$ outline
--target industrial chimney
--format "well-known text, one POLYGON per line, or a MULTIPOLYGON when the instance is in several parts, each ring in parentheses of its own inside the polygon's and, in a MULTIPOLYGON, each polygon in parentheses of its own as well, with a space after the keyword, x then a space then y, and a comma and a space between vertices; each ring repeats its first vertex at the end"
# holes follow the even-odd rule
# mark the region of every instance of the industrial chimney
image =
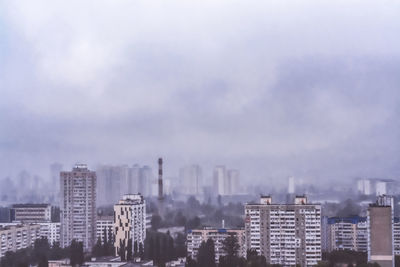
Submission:
POLYGON ((162 166, 163 162, 162 158, 159 158, 158 161, 159 170, 158 171, 159 178, 158 179, 158 198, 159 200, 163 200, 164 196, 163 195, 163 182, 162 178, 163 174, 162 166))

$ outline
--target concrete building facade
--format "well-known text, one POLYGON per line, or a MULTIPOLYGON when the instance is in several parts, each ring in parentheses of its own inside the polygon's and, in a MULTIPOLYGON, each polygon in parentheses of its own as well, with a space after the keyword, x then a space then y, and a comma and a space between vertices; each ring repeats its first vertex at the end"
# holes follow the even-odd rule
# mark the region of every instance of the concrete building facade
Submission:
POLYGON ((46 237, 50 245, 52 245, 56 242, 60 242, 61 227, 61 223, 57 222, 43 222, 38 224, 40 227, 40 236, 42 237, 46 237))
POLYGON ((394 258, 393 239, 394 235, 393 228, 393 198, 386 196, 379 196, 375 204, 371 204, 368 209, 368 261, 372 263, 374 262, 378 263, 382 267, 394 267, 394 258))
POLYGON ((51 205, 49 204, 14 204, 12 207, 12 221, 17 221, 23 223, 47 222, 51 222, 51 205))
POLYGON ((127 194, 120 200, 118 204, 114 205, 114 226, 115 240, 114 244, 115 250, 115 254, 118 255, 121 247, 127 248, 129 243, 132 242, 132 249, 134 248, 134 244, 136 241, 138 245, 144 245, 144 241, 146 237, 146 206, 145 201, 142 195, 138 194, 127 194))
POLYGON ((74 239, 79 242, 82 242, 85 250, 87 251, 91 250, 95 243, 96 228, 96 187, 97 181, 95 172, 89 170, 85 164, 78 164, 69 172, 60 172, 60 190, 62 195, 60 208, 61 210, 61 236, 60 241, 62 247, 69 246, 72 240, 74 239))
POLYGON ((307 198, 303 196, 295 198, 294 204, 273 204, 271 196, 263 196, 260 200, 260 204, 245 204, 245 223, 246 245, 246 249, 255 249, 260 255, 264 255, 270 264, 278 264, 286 266, 292 266, 299 264, 302 266, 309 266, 316 265, 321 259, 321 206, 318 204, 307 204, 307 198))
POLYGON ((367 233, 368 235, 367 226, 367 218, 356 216, 352 217, 334 217, 328 219, 328 225, 327 234, 328 246, 327 251, 340 250, 350 250, 354 251, 367 252, 367 233))
POLYGON ((96 227, 96 243, 100 238, 101 244, 104 244, 104 242, 107 238, 107 242, 109 242, 114 243, 114 232, 113 234, 114 228, 114 217, 112 216, 102 216, 97 218, 96 227))
POLYGON ((16 225, 4 227, 0 227, 0 258, 4 256, 8 251, 14 251, 21 249, 26 248, 33 245, 36 239, 40 238, 40 225, 33 225, 27 224, 25 225, 16 225))

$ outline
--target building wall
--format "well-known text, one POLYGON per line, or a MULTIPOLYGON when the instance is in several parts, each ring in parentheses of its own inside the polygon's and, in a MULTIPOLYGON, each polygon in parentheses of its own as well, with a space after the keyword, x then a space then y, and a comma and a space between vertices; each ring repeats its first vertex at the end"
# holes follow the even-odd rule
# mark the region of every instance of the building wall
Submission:
POLYGON ((50 245, 52 245, 56 242, 59 242, 60 240, 60 236, 61 232, 60 227, 61 229, 61 223, 55 222, 47 222, 43 223, 38 223, 38 224, 40 227, 40 236, 42 237, 46 237, 50 245))
POLYGON ((393 241, 392 218, 392 208, 389 206, 385 206, 371 205, 368 210, 368 223, 369 227, 368 236, 368 262, 376 262, 382 267, 394 267, 393 246, 393 241))
POLYGON ((115 249, 115 253, 117 256, 122 244, 126 249, 129 241, 132 240, 132 249, 133 251, 134 246, 133 244, 136 242, 143 245, 146 237, 146 206, 144 198, 139 194, 132 194, 128 195, 125 195, 122 200, 120 200, 118 204, 114 205, 114 226, 115 240, 114 245, 115 249))
MULTIPOLYGON (((247 204, 245 207, 245 223, 246 243, 247 249, 255 249, 260 254, 265 256, 268 263, 272 264, 291 265, 299 264, 303 266, 315 265, 321 258, 321 209, 320 205, 314 204, 265 204, 270 202, 266 202, 262 200, 264 204, 247 204)), ((295 203, 301 203, 306 199, 302 198, 301 201, 295 201, 295 203)))
POLYGON ((339 250, 350 250, 363 252, 367 252, 367 228, 366 217, 361 217, 355 216, 353 217, 334 217, 328 219, 328 232, 329 238, 328 251, 339 250))
POLYGON ((33 245, 36 239, 40 238, 40 225, 32 225, 26 224, 28 225, 21 225, 4 227, 0 227, 0 258, 4 256, 8 251, 17 251, 15 250, 26 248, 33 245))
POLYGON ((49 204, 15 204, 13 205, 14 219, 15 221, 19 221, 24 223, 45 222, 50 222, 51 220, 51 205, 49 204))
POLYGON ((114 243, 114 233, 113 235, 114 227, 114 217, 101 217, 97 219, 96 226, 96 243, 99 239, 101 240, 101 244, 105 244, 104 243, 106 237, 108 242, 114 243))
POLYGON ((70 245, 71 241, 74 239, 79 242, 83 242, 84 249, 87 251, 91 250, 95 243, 96 225, 96 173, 87 169, 86 165, 76 165, 71 172, 61 172, 60 177, 60 184, 62 196, 60 208, 61 210, 61 246, 65 247, 70 245))

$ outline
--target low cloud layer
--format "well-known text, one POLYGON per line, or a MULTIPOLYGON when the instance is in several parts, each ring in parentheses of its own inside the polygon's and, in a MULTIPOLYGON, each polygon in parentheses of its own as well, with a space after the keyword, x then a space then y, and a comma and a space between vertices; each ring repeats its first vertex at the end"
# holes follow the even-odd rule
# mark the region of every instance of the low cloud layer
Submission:
POLYGON ((176 175, 179 166, 189 163, 199 163, 209 169, 215 164, 224 164, 241 169, 244 180, 277 179, 289 175, 329 181, 361 176, 397 178, 400 174, 400 110, 400 4, 389 1, 271 1, 267 3, 260 1, 95 1, 1 1, 0 9, 0 178, 28 169, 46 175, 49 163, 56 161, 63 162, 67 168, 76 161, 87 162, 93 166, 98 163, 145 163, 155 165, 157 156, 162 155, 166 160, 167 175, 176 175))

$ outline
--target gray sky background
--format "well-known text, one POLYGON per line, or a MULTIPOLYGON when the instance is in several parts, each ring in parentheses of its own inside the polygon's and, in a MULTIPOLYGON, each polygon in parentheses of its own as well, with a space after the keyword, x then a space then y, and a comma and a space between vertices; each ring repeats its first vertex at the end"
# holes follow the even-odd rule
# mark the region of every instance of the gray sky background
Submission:
POLYGON ((330 182, 359 176, 397 178, 400 174, 400 1, 281 1, 28 1, 0 1, 0 178, 11 175, 23 169, 46 176, 50 162, 62 162, 67 169, 76 161, 89 163, 93 169, 97 163, 138 163, 155 165, 157 156, 165 157, 167 175, 176 175, 179 166, 195 162, 204 165, 207 177, 215 164, 224 164, 241 170, 243 179, 250 181, 270 178, 277 180, 290 175, 330 182))

